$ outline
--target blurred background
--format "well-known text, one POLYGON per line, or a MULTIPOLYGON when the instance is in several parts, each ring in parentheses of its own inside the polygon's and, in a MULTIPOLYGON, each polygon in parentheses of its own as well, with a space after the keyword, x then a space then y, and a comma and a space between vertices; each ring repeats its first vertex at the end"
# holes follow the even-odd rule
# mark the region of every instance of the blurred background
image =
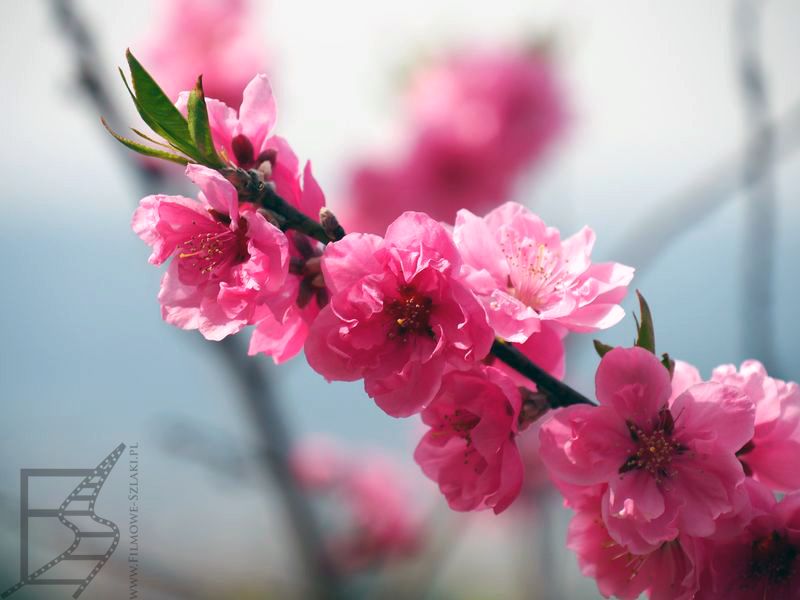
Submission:
MULTIPOLYGON (((478 54, 528 56, 547 71, 541 92, 549 97, 534 120, 540 141, 527 150, 501 185, 470 205, 479 213, 508 198, 524 203, 567 235, 588 224, 597 232, 594 260, 617 260, 637 267, 635 286, 645 294, 654 313, 659 350, 696 364, 706 376, 715 365, 758 357, 777 378, 799 379, 800 324, 797 311, 800 201, 800 69, 800 4, 792 0, 620 1, 615 3, 499 0, 489 3, 419 0, 391 3, 358 0, 243 2, 118 1, 7 2, 0 28, 2 214, 0 240, 6 275, 0 320, 0 563, 0 588, 7 589, 19 580, 20 468, 94 467, 120 443, 139 445, 140 521, 138 591, 141 599, 302 597, 309 592, 292 529, 274 480, 259 468, 258 433, 229 363, 195 332, 178 331, 161 321, 156 295, 161 272, 147 264, 148 250, 129 229, 132 207, 146 193, 181 190, 170 172, 150 179, 99 125, 100 108, 79 79, 81 59, 94 68, 118 113, 118 128, 139 122, 116 72, 129 46, 156 75, 179 78, 183 72, 236 78, 241 69, 269 72, 279 105, 279 131, 302 157, 313 159, 316 176, 345 225, 381 217, 370 204, 384 181, 410 181, 396 166, 428 150, 429 105, 416 92, 427 74, 478 54), (64 14, 78 15, 94 40, 91 54, 76 28, 64 14), (173 55, 183 55, 188 66, 170 62, 173 55)), ((411 460, 421 428, 416 420, 391 420, 366 397, 359 384, 328 384, 299 358, 277 367, 260 356, 250 359, 266 379, 294 440, 329 440, 321 456, 345 462, 350 473, 377 462, 378 492, 331 493, 329 486, 306 485, 325 534, 350 548, 352 531, 371 527, 353 522, 353 497, 368 497, 372 511, 401 513, 414 544, 346 567, 353 597, 504 598, 593 598, 599 595, 564 544, 569 514, 535 473, 523 499, 503 515, 456 515, 411 460)), ((129 456, 126 452, 110 475, 95 509, 122 529, 120 545, 82 598, 129 598, 129 456)), ((567 382, 590 395, 597 360, 588 335, 567 339, 567 382)), ((45 535, 30 548, 32 566, 59 553, 58 539, 45 535)), ((57 585, 24 587, 15 598, 63 598, 73 591, 57 585)), ((627 343, 635 333, 632 318, 598 336, 608 343, 627 343)), ((461 196, 435 204, 444 191, 413 207, 453 216, 461 196)), ((488 165, 485 153, 446 172, 445 183, 488 165)), ((61 503, 61 490, 42 490, 44 501, 61 503)), ((505 68, 489 61, 489 75, 505 68)))

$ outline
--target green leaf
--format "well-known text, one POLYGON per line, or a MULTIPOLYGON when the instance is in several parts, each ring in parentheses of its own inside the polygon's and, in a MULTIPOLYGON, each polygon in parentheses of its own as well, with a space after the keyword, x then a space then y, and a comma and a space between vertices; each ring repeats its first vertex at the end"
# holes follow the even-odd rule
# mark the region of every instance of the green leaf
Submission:
POLYGON ((673 376, 675 367, 675 361, 670 357, 668 353, 663 353, 662 356, 661 362, 668 371, 671 377, 673 376))
POLYGON ((593 344, 596 351, 602 359, 607 353, 613 349, 613 346, 608 345, 598 340, 593 340, 593 344))
POLYGON ((646 301, 637 289, 636 293, 639 300, 640 308, 640 321, 636 318, 637 328, 637 337, 634 345, 643 348, 655 354, 655 336, 652 315, 646 301))
POLYGON ((132 150, 144 155, 171 161, 183 165, 187 165, 190 161, 186 157, 182 156, 144 145, 120 135, 113 131, 105 120, 101 118, 102 124, 111 135, 121 143, 132 150))
POLYGON ((211 133, 207 109, 202 84, 202 76, 199 76, 195 86, 189 95, 188 104, 188 128, 193 141, 196 147, 205 160, 207 166, 219 168, 224 166, 215 149, 211 133))
POLYGON ((135 103, 137 110, 144 121, 157 133, 166 139, 179 150, 199 162, 202 158, 192 139, 187 121, 155 81, 142 66, 129 50, 126 50, 126 58, 130 69, 133 86, 133 92, 121 70, 123 80, 135 103))

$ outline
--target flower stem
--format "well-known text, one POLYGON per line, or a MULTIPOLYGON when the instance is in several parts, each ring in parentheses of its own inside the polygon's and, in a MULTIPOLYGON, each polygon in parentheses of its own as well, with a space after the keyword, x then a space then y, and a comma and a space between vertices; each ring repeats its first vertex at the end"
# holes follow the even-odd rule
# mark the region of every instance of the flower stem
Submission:
POLYGON ((536 384, 539 391, 545 393, 551 408, 556 408, 579 404, 585 404, 594 405, 595 403, 577 391, 548 373, 531 361, 520 351, 509 343, 497 340, 492 345, 491 354, 495 357, 536 384))

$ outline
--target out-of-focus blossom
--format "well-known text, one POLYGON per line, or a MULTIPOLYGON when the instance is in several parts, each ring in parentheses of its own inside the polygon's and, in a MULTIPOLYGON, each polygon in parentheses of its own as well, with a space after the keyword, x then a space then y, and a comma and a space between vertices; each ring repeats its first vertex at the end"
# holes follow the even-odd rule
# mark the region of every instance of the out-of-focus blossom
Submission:
POLYGON ((535 164, 564 127, 566 109, 550 60, 542 54, 516 49, 475 49, 455 54, 418 72, 413 79, 408 98, 411 134, 405 148, 391 161, 362 163, 353 170, 345 219, 352 230, 378 233, 400 213, 407 210, 424 210, 436 219, 452 223, 457 210, 463 208, 483 212, 509 199, 514 183, 523 171, 535 164))
MULTIPOLYGON (((708 570, 701 591, 697 596, 698 600, 724 599, 737 600, 792 599, 800 598, 800 494, 792 493, 785 496, 780 503, 774 503, 774 497, 768 510, 759 511, 739 535, 730 541, 708 544, 710 556, 708 570)), ((766 502, 771 498, 765 495, 766 502)))
POLYGON ((159 296, 163 318, 171 324, 184 329, 198 329, 207 339, 219 340, 254 322, 265 309, 264 302, 283 285, 287 277, 289 253, 286 236, 257 212, 252 204, 240 203, 236 189, 215 171, 199 165, 188 165, 186 174, 201 190, 198 201, 178 196, 151 195, 143 199, 132 220, 133 230, 154 250, 149 260, 153 264, 161 264, 176 254, 163 278, 159 296))
POLYGON ((562 93, 555 78, 552 63, 546 55, 532 51, 506 48, 478 49, 453 54, 444 61, 434 63, 415 73, 408 98, 412 115, 419 128, 430 135, 436 135, 484 157, 491 171, 496 169, 498 177, 503 178, 503 170, 514 172, 537 159, 562 129, 566 115, 562 93))
MULTIPOLYGON (((796 382, 787 382, 770 377, 761 363, 754 360, 743 361, 739 370, 733 365, 723 365, 713 369, 711 381, 735 387, 745 393, 755 406, 755 429, 753 438, 736 453, 746 472, 772 489, 779 491, 792 491, 800 489, 800 470, 796 462, 800 454, 800 390, 796 382)), ((677 360, 675 375, 673 379, 673 395, 702 380, 697 368, 677 360)))
POLYGON ((354 380, 364 378, 366 392, 391 416, 408 416, 422 410, 438 391, 446 368, 467 369, 488 355, 494 337, 480 304, 459 277, 461 259, 448 233, 443 226, 424 214, 410 212, 402 215, 388 229, 384 238, 368 234, 350 234, 326 247, 322 264, 323 275, 332 298, 314 323, 305 346, 306 357, 310 365, 329 380, 354 380))
POLYGON ((694 562, 695 541, 690 538, 681 538, 663 543, 652 551, 642 554, 633 554, 609 535, 601 514, 601 498, 598 494, 576 512, 570 523, 567 536, 567 547, 576 553, 582 574, 596 580, 599 591, 606 597, 613 596, 622 600, 634 600, 647 590, 650 600, 691 600, 698 587, 699 570, 694 562))
POLYGON ((591 253, 595 237, 591 229, 585 228, 563 242, 557 229, 546 226, 542 220, 520 204, 509 202, 489 212, 483 219, 464 209, 458 212, 453 238, 464 260, 466 280, 485 306, 491 324, 497 335, 513 342, 524 342, 532 334, 541 330, 542 321, 550 321, 574 331, 592 331, 613 326, 625 315, 619 305, 633 276, 633 268, 616 263, 591 264, 591 253))
POLYGON ((422 421, 431 428, 423 437, 415 452, 415 459, 427 476, 436 482, 452 509, 462 511, 490 508, 499 514, 509 506, 520 493, 523 479, 523 465, 515 440, 521 404, 520 394, 513 382, 492 366, 465 372, 454 371, 447 374, 436 397, 422 413, 422 421))
POLYGON ((654 355, 641 348, 617 348, 607 353, 601 362, 596 375, 596 393, 600 406, 572 406, 555 412, 542 427, 540 434, 542 458, 555 479, 574 485, 608 485, 602 501, 603 518, 611 537, 637 554, 645 554, 680 535, 703 537, 714 534, 716 518, 734 509, 737 489, 746 478, 735 453, 753 437, 754 404, 735 388, 714 383, 694 385, 669 403, 671 388, 669 373, 654 355))
POLYGON ((356 455, 332 440, 320 437, 306 440, 292 451, 291 462, 293 471, 302 487, 309 492, 331 501, 335 522, 328 543, 332 558, 343 568, 350 571, 414 555, 422 547, 425 535, 418 499, 411 488, 407 475, 395 462, 386 457, 372 453, 366 458, 362 452, 356 455))
POLYGON ((267 56, 263 41, 253 24, 255 17, 248 0, 167 0, 161 3, 163 11, 148 38, 142 42, 143 54, 151 72, 170 98, 175 98, 179 91, 192 88, 199 74, 203 74, 206 95, 220 100, 231 106, 237 106, 241 98, 241 91, 254 74, 267 69, 267 56))

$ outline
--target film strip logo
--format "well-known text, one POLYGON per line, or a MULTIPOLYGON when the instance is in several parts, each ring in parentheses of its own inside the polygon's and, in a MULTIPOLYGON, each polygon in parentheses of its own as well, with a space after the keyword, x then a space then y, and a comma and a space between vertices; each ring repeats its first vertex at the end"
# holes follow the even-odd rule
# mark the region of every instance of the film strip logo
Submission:
POLYGON ((7 598, 23 587, 35 585, 62 585, 77 586, 72 596, 77 599, 106 563, 119 544, 120 534, 118 526, 111 521, 97 516, 94 509, 96 499, 109 474, 124 451, 126 444, 119 444, 95 469, 21 469, 20 538, 20 581, 0 594, 0 598, 7 598), (30 520, 50 517, 55 518, 73 533, 74 539, 67 549, 45 564, 31 572, 29 566, 28 537, 30 520), (30 509, 29 504, 29 485, 32 477, 81 477, 82 479, 57 509, 30 509), (48 576, 48 572, 64 561, 79 561, 87 566, 88 574, 83 578, 69 578, 48 576), (90 554, 76 552, 85 539, 92 539, 94 553, 90 554), (87 522, 81 523, 78 518, 88 518, 87 522))

